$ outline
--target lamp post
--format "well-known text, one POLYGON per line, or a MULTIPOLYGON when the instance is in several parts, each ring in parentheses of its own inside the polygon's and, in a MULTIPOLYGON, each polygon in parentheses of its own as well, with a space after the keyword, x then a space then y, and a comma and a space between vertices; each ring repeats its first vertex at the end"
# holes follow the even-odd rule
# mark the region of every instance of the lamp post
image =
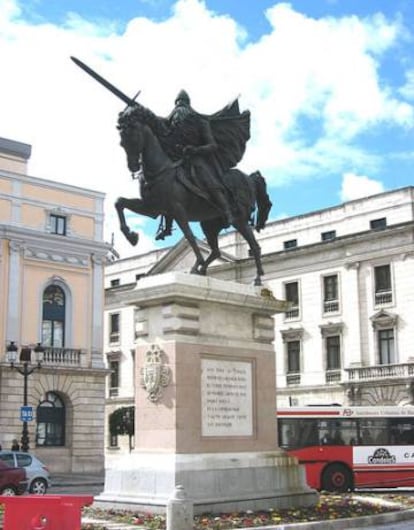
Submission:
MULTIPOLYGON (((36 365, 31 366, 31 357, 32 349, 27 346, 22 346, 19 359, 21 366, 16 366, 17 356, 17 352, 18 348, 12 340, 7 347, 7 360, 12 368, 16 369, 24 377, 23 396, 23 406, 28 407, 28 377, 36 370, 41 368, 44 354, 44 349, 39 342, 34 349, 36 360, 36 365)), ((21 449, 24 453, 29 451, 29 441, 28 424, 27 420, 23 420, 23 424, 21 442, 21 449)))

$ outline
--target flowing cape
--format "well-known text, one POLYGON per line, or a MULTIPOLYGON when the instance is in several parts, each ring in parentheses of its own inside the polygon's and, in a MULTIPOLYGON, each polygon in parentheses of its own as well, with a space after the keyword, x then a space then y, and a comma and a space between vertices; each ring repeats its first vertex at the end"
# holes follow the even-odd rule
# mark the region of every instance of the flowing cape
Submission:
POLYGON ((244 111, 240 114, 238 99, 236 99, 221 110, 212 115, 200 115, 209 121, 215 141, 218 146, 218 150, 214 154, 215 162, 222 174, 237 165, 244 155, 246 144, 250 137, 250 111, 244 111))

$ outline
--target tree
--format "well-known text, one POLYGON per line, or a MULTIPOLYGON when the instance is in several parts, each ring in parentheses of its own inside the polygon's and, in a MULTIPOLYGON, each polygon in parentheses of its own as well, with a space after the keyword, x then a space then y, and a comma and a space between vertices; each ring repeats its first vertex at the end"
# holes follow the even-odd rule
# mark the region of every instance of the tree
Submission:
POLYGON ((131 406, 129 407, 122 407, 115 410, 109 417, 109 429, 112 436, 124 435, 128 435, 129 439, 129 449, 131 453, 132 447, 132 437, 134 436, 135 430, 134 416, 135 416, 135 406, 131 406))

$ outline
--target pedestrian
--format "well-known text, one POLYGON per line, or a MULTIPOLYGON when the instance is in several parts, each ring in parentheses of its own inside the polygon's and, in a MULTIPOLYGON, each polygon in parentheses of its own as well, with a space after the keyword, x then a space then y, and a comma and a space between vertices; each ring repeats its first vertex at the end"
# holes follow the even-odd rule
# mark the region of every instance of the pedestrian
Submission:
POLYGON ((17 439, 13 439, 11 449, 13 451, 19 451, 20 449, 19 443, 18 443, 17 439))

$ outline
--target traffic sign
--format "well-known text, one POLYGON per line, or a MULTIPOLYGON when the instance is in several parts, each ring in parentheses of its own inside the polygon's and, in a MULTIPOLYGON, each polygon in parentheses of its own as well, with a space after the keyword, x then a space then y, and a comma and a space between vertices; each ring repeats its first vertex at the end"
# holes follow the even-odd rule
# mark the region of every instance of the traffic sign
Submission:
POLYGON ((31 406, 21 406, 20 411, 20 420, 23 421, 32 421, 33 419, 33 407, 31 406))

